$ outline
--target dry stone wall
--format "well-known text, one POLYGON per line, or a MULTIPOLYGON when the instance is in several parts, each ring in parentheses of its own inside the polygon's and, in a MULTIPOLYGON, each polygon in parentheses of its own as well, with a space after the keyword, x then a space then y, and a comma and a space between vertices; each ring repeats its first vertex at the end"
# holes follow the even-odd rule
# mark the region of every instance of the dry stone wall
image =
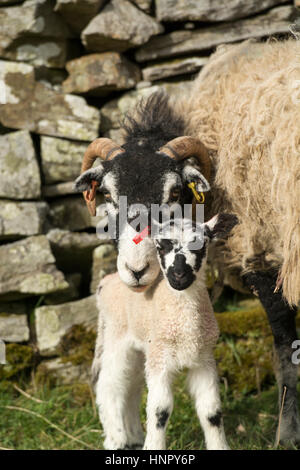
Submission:
POLYGON ((124 116, 140 98, 162 89, 175 96, 189 87, 195 75, 207 61, 216 46, 252 38, 283 37, 299 24, 299 1, 273 0, 123 0, 0 0, 0 338, 6 342, 10 351, 17 351, 17 347, 28 349, 24 363, 13 364, 13 354, 9 356, 12 364, 1 366, 0 377, 12 377, 23 368, 37 364, 40 377, 54 375, 64 382, 88 378, 88 362, 91 358, 97 315, 94 293, 101 278, 116 269, 116 252, 111 242, 97 239, 95 227, 99 219, 90 218, 81 196, 73 193, 73 181, 79 173, 83 154, 89 142, 99 136, 108 136, 122 143, 120 124, 124 116))

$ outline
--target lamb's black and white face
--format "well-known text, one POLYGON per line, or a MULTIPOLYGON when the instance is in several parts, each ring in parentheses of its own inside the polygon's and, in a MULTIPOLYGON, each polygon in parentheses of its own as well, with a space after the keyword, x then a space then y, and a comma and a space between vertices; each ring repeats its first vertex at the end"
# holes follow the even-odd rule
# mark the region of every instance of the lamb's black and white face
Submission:
POLYGON ((167 238, 159 238, 155 239, 155 243, 162 271, 170 286, 174 289, 180 291, 184 290, 190 287, 204 267, 207 253, 207 246, 210 238, 205 234, 205 224, 197 225, 197 232, 195 232, 196 226, 189 221, 183 220, 176 223, 171 228, 167 238))
POLYGON ((195 181, 198 192, 209 190, 209 184, 203 176, 193 158, 181 162, 177 162, 167 156, 149 149, 148 144, 141 140, 135 147, 124 145, 125 152, 117 156, 112 161, 102 162, 98 166, 86 171, 76 181, 75 186, 78 191, 84 191, 91 188, 91 181, 96 180, 99 184, 99 190, 104 195, 108 217, 115 219, 117 228, 116 239, 118 246, 118 271, 121 279, 130 287, 140 290, 147 286, 152 284, 159 274, 160 269, 153 240, 149 236, 137 245, 133 240, 134 236, 145 227, 135 225, 136 219, 140 214, 138 205, 142 205, 147 211, 145 226, 150 224, 150 209, 152 204, 172 206, 176 203, 182 206, 192 202, 192 193, 187 187, 188 182, 195 181), (120 196, 127 196, 127 220, 118 231, 120 215, 120 196))
POLYGON ((189 220, 184 220, 180 223, 173 226, 168 234, 168 238, 159 238, 155 239, 155 243, 162 271, 171 288, 180 291, 184 290, 191 286, 195 280, 204 274, 208 245, 210 242, 222 237, 226 236, 237 222, 236 217, 230 214, 222 214, 214 216, 209 222, 197 226, 189 220))

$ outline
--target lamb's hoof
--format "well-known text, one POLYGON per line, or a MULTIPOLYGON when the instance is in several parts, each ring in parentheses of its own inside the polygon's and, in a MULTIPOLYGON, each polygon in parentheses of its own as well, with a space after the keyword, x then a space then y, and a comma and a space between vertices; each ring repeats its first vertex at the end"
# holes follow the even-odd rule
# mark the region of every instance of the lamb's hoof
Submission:
POLYGON ((125 450, 126 448, 126 441, 122 439, 109 438, 107 437, 104 441, 104 448, 107 450, 125 450))
POLYGON ((136 443, 128 445, 126 445, 126 449, 129 450, 142 450, 143 448, 143 442, 139 442, 141 443, 136 443))
POLYGON ((231 451, 230 450, 232 449, 227 445, 223 447, 219 450, 231 451))

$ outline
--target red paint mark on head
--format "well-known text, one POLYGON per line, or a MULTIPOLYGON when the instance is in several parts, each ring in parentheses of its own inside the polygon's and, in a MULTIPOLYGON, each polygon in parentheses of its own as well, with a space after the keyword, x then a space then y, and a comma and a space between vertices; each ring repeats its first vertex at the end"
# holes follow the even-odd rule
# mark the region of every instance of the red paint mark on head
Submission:
POLYGON ((147 225, 144 229, 133 238, 134 243, 136 244, 140 243, 143 239, 149 235, 150 231, 150 227, 148 226, 147 225))

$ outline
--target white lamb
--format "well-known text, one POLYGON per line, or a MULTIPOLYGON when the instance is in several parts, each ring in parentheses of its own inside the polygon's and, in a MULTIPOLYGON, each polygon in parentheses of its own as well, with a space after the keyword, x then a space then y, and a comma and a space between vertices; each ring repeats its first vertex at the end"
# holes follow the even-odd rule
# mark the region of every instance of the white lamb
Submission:
POLYGON ((176 372, 185 367, 189 368, 188 379, 190 393, 194 398, 198 416, 205 435, 207 449, 228 449, 223 427, 217 370, 212 350, 218 338, 219 331, 204 280, 207 248, 209 241, 224 237, 236 223, 235 217, 229 214, 221 214, 202 225, 202 233, 195 234, 190 228, 174 226, 175 237, 170 239, 156 239, 155 243, 164 276, 160 276, 154 284, 142 293, 133 292, 120 279, 118 273, 107 276, 100 283, 97 296, 99 312, 98 334, 92 372, 96 387, 96 400, 105 435, 104 448, 109 449, 139 448, 150 449, 165 449, 165 435, 167 423, 173 409, 172 381, 176 372), (147 409, 147 427, 145 443, 139 415, 140 399, 145 371, 148 390, 147 409))

